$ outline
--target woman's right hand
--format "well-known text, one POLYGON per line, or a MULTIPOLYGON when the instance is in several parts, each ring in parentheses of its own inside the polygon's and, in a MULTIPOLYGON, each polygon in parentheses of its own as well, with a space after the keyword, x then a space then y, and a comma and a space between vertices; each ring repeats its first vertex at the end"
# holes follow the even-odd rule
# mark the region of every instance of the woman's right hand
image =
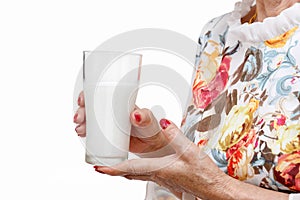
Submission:
MULTIPOLYGON (((129 148, 130 152, 139 154, 146 153, 154 152, 158 150, 167 145, 167 141, 165 137, 162 133, 159 125, 156 119, 150 110, 146 109, 139 109, 137 106, 130 115, 130 120, 132 125, 131 129, 130 146, 129 148)), ((84 95, 82 91, 78 98, 78 104, 79 108, 78 108, 76 113, 75 113, 73 121, 77 124, 75 130, 80 137, 86 137, 86 127, 85 108, 85 104, 84 95)), ((167 150, 164 154, 168 154, 171 152, 167 150)))

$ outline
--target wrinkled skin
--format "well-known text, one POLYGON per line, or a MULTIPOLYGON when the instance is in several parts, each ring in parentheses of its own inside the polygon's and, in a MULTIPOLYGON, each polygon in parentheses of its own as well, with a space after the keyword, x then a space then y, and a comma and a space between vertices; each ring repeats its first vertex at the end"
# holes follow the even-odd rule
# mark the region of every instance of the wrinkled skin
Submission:
MULTIPOLYGON (((160 120, 160 125, 164 129, 160 130, 157 122, 149 110, 136 108, 131 114, 130 118, 132 125, 130 148, 131 151, 137 153, 146 153, 153 152, 160 149, 165 149, 162 147, 168 147, 173 151, 165 151, 168 153, 162 154, 158 157, 154 155, 153 158, 143 158, 128 160, 114 166, 93 166, 97 172, 113 176, 120 176, 131 179, 155 182, 168 189, 181 200, 183 193, 188 193, 193 195, 202 199, 244 199, 255 200, 263 198, 265 199, 284 200, 288 200, 288 194, 278 192, 264 189, 256 186, 241 182, 228 176, 222 172, 202 149, 187 139, 181 131, 174 123, 170 122, 167 125, 165 119, 160 120), (137 112, 140 116, 141 120, 137 121, 134 115, 137 112)), ((79 136, 85 137, 85 111, 83 94, 80 94, 78 103, 80 107, 74 117, 74 122, 78 124, 76 131, 79 136)))
POLYGON ((185 137, 175 124, 171 123, 166 129, 162 130, 162 132, 170 145, 175 151, 176 153, 163 157, 157 158, 145 158, 126 161, 117 165, 111 167, 101 166, 95 166, 96 171, 114 176, 124 176, 125 178, 155 182, 162 186, 166 187, 178 197, 180 198, 183 192, 194 194, 196 196, 209 196, 215 191, 211 191, 207 186, 207 182, 213 184, 219 180, 221 181, 225 174, 222 173, 205 153, 197 146, 185 137))
MULTIPOLYGON (((214 192, 207 189, 207 182, 212 182, 212 179, 221 179, 223 174, 215 173, 220 171, 207 155, 197 146, 185 137, 175 124, 171 123, 165 130, 160 128, 152 113, 147 109, 141 109, 137 108, 130 114, 130 120, 132 124, 132 128, 130 144, 130 151, 136 153, 145 153, 152 152, 167 146, 173 151, 167 151, 164 156, 153 158, 144 158, 133 160, 129 160, 112 167, 100 166, 95 166, 95 170, 99 172, 114 176, 122 176, 128 179, 134 179, 148 181, 153 181, 167 188, 178 197, 181 198, 183 192, 195 194, 201 187, 204 193, 212 193, 214 192), (137 121, 134 115, 136 113, 140 114, 141 118, 140 122, 137 121), (148 135, 151 137, 144 137, 148 135)), ((84 138, 86 134, 85 129, 85 106, 83 93, 80 93, 78 100, 79 107, 74 117, 74 122, 79 125, 75 129, 78 135, 84 138)))

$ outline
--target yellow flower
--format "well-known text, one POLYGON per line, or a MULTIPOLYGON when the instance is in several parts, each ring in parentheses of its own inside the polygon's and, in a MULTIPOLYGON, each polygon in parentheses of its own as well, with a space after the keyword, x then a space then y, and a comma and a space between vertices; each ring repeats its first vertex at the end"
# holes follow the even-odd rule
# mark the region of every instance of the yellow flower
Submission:
POLYGON ((291 124, 293 125, 285 126, 280 126, 276 132, 276 135, 278 138, 275 142, 271 149, 273 154, 278 154, 281 152, 287 154, 289 154, 300 150, 300 124, 291 124))
POLYGON ((289 38, 293 35, 298 28, 298 26, 295 26, 295 27, 285 33, 278 36, 272 39, 265 41, 265 44, 271 48, 279 48, 284 47, 289 38))
POLYGON ((193 86, 194 87, 192 88, 199 87, 206 85, 216 76, 217 70, 220 64, 221 59, 220 55, 221 53, 219 49, 219 43, 215 41, 211 40, 208 41, 208 42, 213 48, 211 52, 209 53, 205 51, 202 56, 199 64, 198 69, 195 75, 193 86))
POLYGON ((243 139, 246 134, 248 134, 251 128, 253 121, 253 114, 257 109, 259 104, 259 100, 251 99, 249 103, 247 105, 243 106, 239 106, 237 105, 233 106, 225 120, 224 126, 222 128, 221 132, 221 136, 219 140, 219 146, 221 150, 225 151, 229 148, 236 144, 242 139, 243 139))

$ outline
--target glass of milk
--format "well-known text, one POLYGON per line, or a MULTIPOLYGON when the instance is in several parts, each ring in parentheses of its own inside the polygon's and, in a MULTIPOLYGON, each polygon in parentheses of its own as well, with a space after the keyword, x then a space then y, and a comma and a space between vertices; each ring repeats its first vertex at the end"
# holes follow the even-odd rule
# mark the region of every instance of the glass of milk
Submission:
POLYGON ((129 117, 134 108, 137 95, 140 77, 142 55, 141 54, 107 51, 84 51, 83 76, 83 83, 85 100, 86 116, 86 162, 95 165, 114 165, 128 159, 131 125, 129 117))

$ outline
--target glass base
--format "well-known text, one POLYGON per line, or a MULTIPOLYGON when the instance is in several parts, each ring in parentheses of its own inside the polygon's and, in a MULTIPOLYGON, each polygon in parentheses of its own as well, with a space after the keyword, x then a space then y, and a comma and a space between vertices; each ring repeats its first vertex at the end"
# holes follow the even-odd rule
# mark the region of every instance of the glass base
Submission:
POLYGON ((127 157, 100 157, 88 155, 85 156, 85 161, 88 163, 93 165, 110 166, 118 164, 128 159, 127 157))

